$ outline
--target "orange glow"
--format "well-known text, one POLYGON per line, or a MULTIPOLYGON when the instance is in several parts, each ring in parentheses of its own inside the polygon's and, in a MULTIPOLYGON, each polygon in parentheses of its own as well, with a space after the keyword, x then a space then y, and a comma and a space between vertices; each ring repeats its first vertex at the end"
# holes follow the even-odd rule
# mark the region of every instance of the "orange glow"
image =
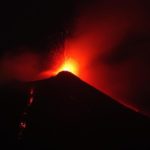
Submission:
POLYGON ((70 58, 66 60, 65 60, 63 64, 62 64, 58 70, 57 72, 56 70, 56 74, 57 74, 62 71, 67 71, 72 73, 76 75, 78 75, 79 74, 78 65, 76 61, 74 59, 70 58))
POLYGON ((48 70, 43 72, 39 74, 38 79, 41 80, 39 79, 49 78, 53 76, 55 76, 61 72, 62 71, 66 71, 70 72, 75 75, 78 76, 79 76, 79 64, 76 60, 75 62, 76 59, 74 59, 70 57, 71 58, 65 59, 63 60, 61 65, 57 67, 53 70, 48 70))

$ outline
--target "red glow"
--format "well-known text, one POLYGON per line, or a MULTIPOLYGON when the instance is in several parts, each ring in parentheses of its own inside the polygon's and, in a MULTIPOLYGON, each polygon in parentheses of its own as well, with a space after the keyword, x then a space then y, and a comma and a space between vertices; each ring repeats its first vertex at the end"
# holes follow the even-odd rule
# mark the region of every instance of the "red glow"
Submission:
POLYGON ((27 128, 26 127, 26 123, 25 122, 21 122, 20 124, 20 128, 23 129, 27 128))
POLYGON ((34 98, 32 97, 30 97, 28 105, 30 106, 33 102, 34 98))
POLYGON ((34 89, 32 87, 30 90, 30 95, 28 103, 28 106, 31 106, 34 100, 33 93, 34 95, 34 89))
POLYGON ((30 95, 32 96, 34 92, 34 89, 32 87, 30 90, 30 95))

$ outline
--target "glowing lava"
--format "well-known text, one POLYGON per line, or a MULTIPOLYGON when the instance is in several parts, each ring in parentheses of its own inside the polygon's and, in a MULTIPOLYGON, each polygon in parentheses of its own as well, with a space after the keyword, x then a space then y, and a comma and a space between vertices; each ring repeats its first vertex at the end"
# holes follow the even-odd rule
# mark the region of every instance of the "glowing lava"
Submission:
POLYGON ((70 58, 66 60, 65 60, 63 64, 62 64, 58 70, 57 72, 56 70, 56 74, 57 74, 62 71, 67 71, 72 73, 76 75, 78 75, 79 74, 78 65, 76 61, 74 59, 70 58))
POLYGON ((53 76, 55 76, 61 72, 63 71, 67 71, 72 73, 73 74, 77 76, 79 76, 79 66, 77 62, 78 61, 74 61, 76 60, 72 58, 67 58, 69 59, 64 59, 66 60, 62 61, 62 64, 58 67, 57 68, 57 69, 52 70, 48 70, 41 73, 38 78, 40 81, 40 79, 49 78, 53 76))

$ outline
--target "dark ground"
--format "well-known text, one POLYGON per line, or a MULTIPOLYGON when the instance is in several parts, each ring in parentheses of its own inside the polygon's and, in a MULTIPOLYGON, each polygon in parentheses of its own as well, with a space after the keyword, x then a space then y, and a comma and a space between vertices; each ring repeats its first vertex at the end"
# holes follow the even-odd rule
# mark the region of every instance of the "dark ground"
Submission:
POLYGON ((11 86, 1 89, 1 124, 1 149, 8 149, 9 146, 21 149, 68 149, 101 149, 99 148, 106 149, 123 149, 141 149, 145 150, 150 148, 149 138, 150 132, 150 119, 141 115, 118 104, 114 100, 93 88, 82 81, 73 75, 67 72, 63 72, 53 78, 27 84, 17 83, 11 86), (18 140, 19 124, 21 120, 21 115, 27 107, 27 102, 29 98, 29 91, 30 87, 34 87, 34 100, 31 106, 29 107, 27 117, 24 118, 27 123, 27 127, 25 128, 20 141, 18 140), (3 143, 5 148, 2 148, 3 143))

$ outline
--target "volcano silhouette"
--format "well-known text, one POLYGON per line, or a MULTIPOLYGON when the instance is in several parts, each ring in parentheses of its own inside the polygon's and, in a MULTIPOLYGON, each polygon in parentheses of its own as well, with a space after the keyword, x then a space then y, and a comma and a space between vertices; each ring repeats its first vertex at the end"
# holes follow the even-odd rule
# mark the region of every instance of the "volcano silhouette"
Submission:
MULTIPOLYGON (((114 100, 108 96, 89 85, 84 82, 74 75, 68 72, 60 72, 57 76, 44 80, 28 83, 21 88, 20 85, 16 88, 10 91, 11 93, 16 92, 15 99, 23 97, 27 100, 26 92, 29 87, 34 87, 34 100, 32 106, 30 107, 28 115, 26 119, 27 123, 27 126, 24 131, 21 141, 16 140, 17 148, 22 149, 65 149, 88 149, 86 148, 97 149, 103 148, 107 149, 107 146, 111 146, 113 150, 114 149, 132 149, 136 147, 144 149, 150 146, 149 142, 149 138, 146 137, 150 135, 150 119, 143 116, 119 104, 114 100)), ((25 108, 25 99, 21 105, 18 99, 17 107, 20 111, 13 111, 16 113, 20 112, 21 114, 21 109, 25 108)), ((14 126, 14 132, 10 132, 7 128, 5 134, 14 134, 17 130, 17 125, 12 125, 11 129, 12 131, 14 126)), ((19 122, 19 115, 14 115, 15 121, 13 121, 14 124, 19 122)), ((7 112, 13 112, 11 106, 7 112)), ((13 95, 8 94, 9 99, 13 95)))

